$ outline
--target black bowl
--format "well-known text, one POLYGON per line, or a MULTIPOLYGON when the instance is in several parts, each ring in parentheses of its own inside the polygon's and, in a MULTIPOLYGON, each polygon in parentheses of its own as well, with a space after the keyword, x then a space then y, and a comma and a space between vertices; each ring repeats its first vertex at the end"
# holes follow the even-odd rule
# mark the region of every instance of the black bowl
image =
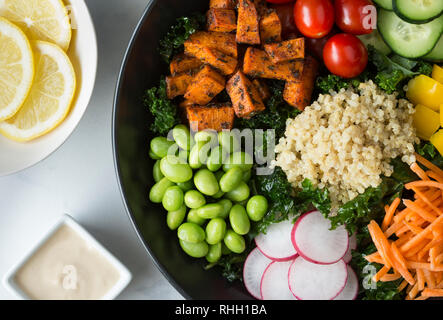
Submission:
POLYGON ((114 159, 121 191, 127 211, 140 239, 160 270, 171 283, 185 298, 198 299, 251 299, 241 283, 230 284, 221 275, 220 269, 203 270, 205 263, 202 259, 196 260, 186 255, 181 249, 175 232, 168 229, 166 225, 166 214, 163 208, 150 202, 148 198, 149 189, 153 185, 152 168, 154 163, 148 156, 149 142, 153 137, 148 130, 153 118, 141 102, 145 90, 158 84, 160 77, 168 73, 168 67, 161 59, 158 53, 158 43, 178 17, 184 16, 197 12, 206 12, 209 0, 154 0, 149 3, 134 33, 122 64, 115 95, 113 121, 113 141, 114 159))

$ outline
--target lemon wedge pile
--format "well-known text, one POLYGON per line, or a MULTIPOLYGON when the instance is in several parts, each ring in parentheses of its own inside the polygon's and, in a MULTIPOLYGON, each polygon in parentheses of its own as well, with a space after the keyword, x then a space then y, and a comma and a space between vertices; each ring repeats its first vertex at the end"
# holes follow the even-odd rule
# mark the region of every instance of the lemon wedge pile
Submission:
POLYGON ((0 133, 13 140, 21 142, 29 141, 48 133, 59 125, 69 113, 76 87, 76 78, 73 66, 65 51, 69 48, 71 37, 71 27, 67 9, 61 0, 0 0, 0 133))

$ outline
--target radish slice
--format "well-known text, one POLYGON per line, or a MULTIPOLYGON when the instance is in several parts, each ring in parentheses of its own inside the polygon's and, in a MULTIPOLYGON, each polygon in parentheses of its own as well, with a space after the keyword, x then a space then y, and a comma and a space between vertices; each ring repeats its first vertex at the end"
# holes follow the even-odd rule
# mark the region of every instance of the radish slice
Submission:
POLYGON ((293 262, 294 261, 287 261, 283 262, 273 261, 267 268, 263 274, 261 281, 261 295, 263 298, 263 300, 297 300, 292 293, 289 288, 288 279, 288 273, 289 269, 293 262))
POLYGON ((294 225, 291 238, 294 246, 299 255, 310 262, 320 264, 332 264, 337 262, 342 259, 347 251, 349 242, 348 234, 345 227, 341 226, 334 230, 330 230, 331 226, 330 220, 325 218, 319 211, 311 211, 300 217, 295 225, 294 225))
POLYGON ((291 220, 286 220, 279 223, 273 224, 268 227, 266 234, 260 234, 254 238, 257 246, 262 253, 266 256, 272 260, 277 261, 286 261, 293 260, 297 256, 297 252, 291 242, 291 233, 293 226, 291 220))
POLYGON ((349 238, 349 246, 347 251, 343 259, 345 263, 349 263, 352 259, 352 250, 356 250, 357 248, 357 242, 355 233, 350 237, 349 238))
POLYGON ((262 277, 264 272, 268 266, 272 261, 268 258, 262 254, 258 248, 254 248, 249 254, 244 264, 243 272, 243 276, 244 284, 246 288, 251 295, 257 299, 262 299, 260 289, 260 285, 262 277))
POLYGON ((345 288, 343 290, 334 300, 355 300, 357 297, 359 288, 358 279, 356 274, 353 269, 349 266, 347 266, 348 276, 345 288))
POLYGON ((334 264, 323 265, 311 263, 299 256, 294 261, 289 270, 288 277, 289 285, 290 289, 296 298, 300 300, 331 300, 338 296, 344 289, 348 277, 347 266, 342 260, 334 264))

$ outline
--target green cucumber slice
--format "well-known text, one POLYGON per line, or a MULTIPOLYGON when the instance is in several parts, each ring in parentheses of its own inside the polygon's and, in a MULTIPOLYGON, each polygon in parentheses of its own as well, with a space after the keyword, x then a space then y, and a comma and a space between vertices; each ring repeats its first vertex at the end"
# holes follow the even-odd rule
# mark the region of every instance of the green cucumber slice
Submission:
POLYGON ((431 52, 425 56, 424 55, 424 59, 434 62, 443 62, 443 35, 438 42, 437 43, 437 44, 431 52))
POLYGON ((429 22, 440 16, 443 12, 443 0, 393 0, 393 8, 397 15, 404 20, 411 23, 416 23, 420 24, 429 22))
POLYGON ((386 55, 388 55, 392 52, 391 48, 387 45, 376 29, 372 33, 364 35, 361 35, 357 36, 365 45, 367 48, 370 44, 371 45, 380 52, 386 55))
POLYGON ((399 55, 408 58, 418 58, 430 53, 437 43, 443 31, 443 15, 426 24, 412 24, 405 21, 400 18, 393 12, 382 9, 380 9, 378 15, 378 29, 382 37, 392 50, 399 55))
POLYGON ((393 5, 392 0, 374 0, 375 3, 382 8, 388 10, 392 11, 393 9, 393 5))

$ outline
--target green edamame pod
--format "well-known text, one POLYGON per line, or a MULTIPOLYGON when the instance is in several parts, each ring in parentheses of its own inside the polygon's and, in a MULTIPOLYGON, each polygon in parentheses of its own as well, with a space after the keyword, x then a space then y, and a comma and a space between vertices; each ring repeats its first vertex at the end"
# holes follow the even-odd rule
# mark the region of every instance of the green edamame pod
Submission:
POLYGON ((188 212, 187 221, 188 222, 194 223, 201 226, 206 222, 206 219, 200 217, 197 212, 199 210, 195 209, 192 209, 188 212))
POLYGON ((220 190, 218 182, 215 176, 212 172, 207 169, 201 169, 195 173, 194 178, 194 183, 196 187, 199 191, 205 195, 212 196, 214 195, 220 190))
POLYGON ((167 139, 168 138, 162 137, 157 137, 153 139, 152 138, 150 145, 150 146, 152 153, 161 158, 163 158, 168 154, 170 147, 174 145, 174 142, 167 139))
POLYGON ((227 155, 226 151, 220 146, 219 146, 212 149, 209 157, 206 164, 207 167, 210 171, 215 172, 221 168, 225 159, 227 155))
POLYGON ((184 124, 180 124, 175 126, 172 132, 173 137, 175 141, 180 148, 184 150, 191 150, 192 145, 194 144, 194 140, 187 126, 183 125, 184 124))
POLYGON ((191 209, 196 209, 201 207, 206 204, 206 200, 205 198, 199 191, 195 190, 191 190, 187 192, 186 193, 184 199, 186 206, 191 209))
POLYGON ((239 150, 240 150, 240 145, 239 141, 237 137, 233 132, 224 130, 218 133, 218 140, 220 145, 230 154, 239 150))
POLYGON ((268 202, 266 198, 264 196, 260 195, 256 195, 252 197, 251 197, 248 202, 246 207, 247 213, 249 217, 252 221, 257 221, 255 222, 262 220, 268 210, 268 202))
POLYGON ((174 186, 174 185, 175 184, 165 177, 164 177, 152 187, 149 194, 149 198, 151 202, 156 203, 162 203, 163 198, 165 193, 168 188, 174 186))
POLYGON ((248 216, 244 207, 238 204, 235 204, 230 211, 229 218, 230 224, 233 230, 238 234, 243 235, 247 234, 250 230, 250 221, 248 216))
POLYGON ((197 212, 198 216, 204 219, 212 219, 218 217, 223 213, 224 209, 222 205, 218 203, 213 203, 211 204, 207 204, 204 206, 197 209, 197 212))
POLYGON ((246 246, 244 238, 240 235, 233 231, 234 230, 228 229, 230 230, 227 230, 224 238, 224 242, 227 248, 233 252, 239 254, 243 252, 245 250, 246 246))
POLYGON ((219 243, 212 245, 209 246, 209 248, 208 252, 206 256, 206 260, 210 263, 214 263, 218 261, 221 258, 222 254, 222 244, 220 241, 219 243))
POLYGON ((164 176, 161 171, 160 168, 160 162, 161 161, 157 160, 154 165, 153 168, 153 177, 155 182, 159 182, 164 176))
POLYGON ((202 227, 196 224, 188 222, 186 222, 181 225, 180 226, 177 231, 178 238, 182 240, 187 242, 196 243, 204 241, 206 236, 205 232, 202 227))
POLYGON ((170 230, 176 230, 183 222, 186 215, 186 208, 183 204, 178 210, 174 211, 169 211, 167 215, 167 224, 170 230))
POLYGON ((250 195, 250 190, 247 184, 243 182, 241 182, 235 189, 225 194, 225 197, 230 200, 236 202, 240 202, 244 201, 248 199, 250 195))
POLYGON ((206 242, 211 245, 216 244, 222 241, 224 237, 226 230, 226 223, 223 219, 219 218, 214 218, 209 221, 206 227, 206 242))
POLYGON ((243 171, 247 171, 252 169, 253 165, 253 160, 251 156, 247 153, 243 152, 236 152, 232 154, 231 154, 229 158, 223 166, 223 170, 226 172, 230 169, 234 167, 238 167, 243 171))
POLYGON ((178 183, 189 181, 192 177, 193 173, 191 168, 188 164, 183 162, 176 156, 169 155, 161 160, 160 165, 161 171, 163 175, 173 182, 178 183))
POLYGON ((230 169, 221 177, 221 178, 219 182, 220 188, 223 192, 229 192, 235 189, 242 181, 243 175, 243 171, 238 167, 234 167, 230 169))
POLYGON ((193 189, 195 187, 192 179, 189 180, 185 182, 179 183, 177 183, 177 187, 178 186, 184 191, 182 192, 186 192, 193 189))
POLYGON ((219 204, 223 207, 223 211, 219 216, 220 218, 225 219, 229 216, 230 211, 233 205, 232 201, 228 199, 223 199, 219 201, 218 200, 218 205, 219 204))
POLYGON ((208 253, 209 249, 209 245, 205 242, 204 241, 197 243, 193 243, 184 241, 180 239, 179 240, 180 245, 182 249, 182 250, 190 256, 196 258, 200 258, 205 257, 208 253))
POLYGON ((164 194, 162 201, 163 207, 168 211, 174 211, 178 210, 182 206, 184 201, 184 197, 183 192, 181 188, 177 186, 172 186, 168 188, 167 188, 164 194))

